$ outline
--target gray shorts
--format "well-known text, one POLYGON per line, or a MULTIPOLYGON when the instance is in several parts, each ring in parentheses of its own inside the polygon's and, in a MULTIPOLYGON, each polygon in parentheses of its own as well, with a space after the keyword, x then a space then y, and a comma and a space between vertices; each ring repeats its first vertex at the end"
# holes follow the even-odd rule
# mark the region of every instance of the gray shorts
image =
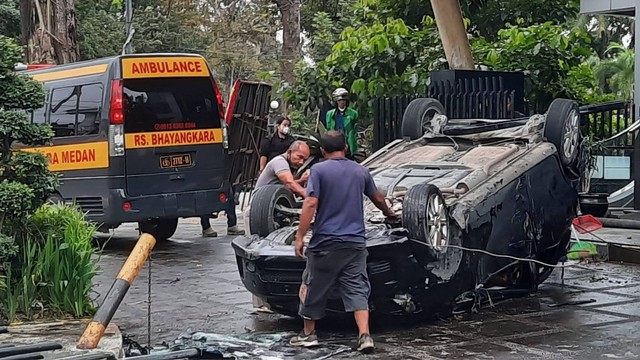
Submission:
POLYGON ((361 310, 369 310, 368 299, 370 292, 370 287, 366 265, 368 253, 364 245, 349 245, 345 247, 318 250, 310 249, 306 251, 307 261, 302 278, 302 284, 300 288, 300 302, 299 315, 308 320, 319 320, 325 316, 325 309, 328 296, 335 284, 337 293, 341 296, 346 313, 361 310))

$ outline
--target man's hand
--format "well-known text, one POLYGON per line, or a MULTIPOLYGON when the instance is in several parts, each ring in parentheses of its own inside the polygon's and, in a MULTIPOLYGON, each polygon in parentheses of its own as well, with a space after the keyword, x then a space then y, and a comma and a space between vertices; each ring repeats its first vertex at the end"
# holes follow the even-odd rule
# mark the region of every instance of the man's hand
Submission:
POLYGON ((305 259, 304 258, 304 253, 303 255, 304 245, 304 241, 302 236, 300 236, 296 235, 295 246, 295 253, 297 257, 305 259))
POLYGON ((392 224, 398 223, 400 220, 396 213, 391 210, 389 213, 385 213, 385 214, 387 221, 388 222, 392 224))

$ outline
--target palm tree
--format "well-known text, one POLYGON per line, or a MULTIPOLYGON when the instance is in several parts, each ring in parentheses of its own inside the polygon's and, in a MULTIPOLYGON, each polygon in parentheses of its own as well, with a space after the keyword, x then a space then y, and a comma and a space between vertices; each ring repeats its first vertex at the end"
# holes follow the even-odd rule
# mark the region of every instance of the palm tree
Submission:
POLYGON ((611 91, 617 94, 623 100, 632 100, 633 96, 634 74, 635 55, 633 50, 617 43, 613 43, 607 49, 604 55, 615 52, 616 55, 605 60, 601 60, 596 66, 596 73, 599 79, 607 79, 606 83, 611 91))

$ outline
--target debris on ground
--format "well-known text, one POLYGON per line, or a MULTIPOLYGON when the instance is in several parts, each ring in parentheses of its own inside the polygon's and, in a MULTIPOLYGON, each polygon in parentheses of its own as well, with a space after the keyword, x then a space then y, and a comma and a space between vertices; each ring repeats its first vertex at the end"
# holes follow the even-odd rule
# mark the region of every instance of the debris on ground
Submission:
POLYGON ((277 360, 294 360, 298 359, 313 360, 327 359, 335 355, 351 351, 351 347, 332 343, 323 344, 319 347, 309 348, 301 348, 289 346, 289 339, 296 334, 292 333, 254 333, 235 335, 227 335, 198 332, 181 334, 173 344, 166 344, 166 348, 161 350, 152 350, 151 353, 168 352, 197 348, 209 357, 216 358, 277 360))

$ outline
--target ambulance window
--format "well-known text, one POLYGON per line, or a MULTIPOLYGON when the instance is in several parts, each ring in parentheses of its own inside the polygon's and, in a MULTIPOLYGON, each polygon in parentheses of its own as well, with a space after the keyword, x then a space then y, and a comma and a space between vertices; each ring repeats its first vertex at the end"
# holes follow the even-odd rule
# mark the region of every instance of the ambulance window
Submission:
POLYGON ((100 84, 89 84, 70 87, 54 89, 51 101, 50 117, 49 122, 53 129, 55 137, 63 137, 95 134, 99 133, 100 118, 103 96, 103 86, 100 84))
POLYGON ((211 79, 206 77, 198 78, 174 78, 140 79, 125 80, 124 84, 125 106, 125 118, 124 125, 126 133, 139 132, 204 129, 207 128, 220 128, 221 125, 217 102, 211 79))
POLYGON ((45 103, 42 107, 31 112, 31 122, 35 124, 42 124, 46 123, 46 114, 47 106, 49 99, 50 92, 47 88, 45 95, 45 103))
POLYGON ((103 88, 102 84, 89 84, 81 87, 80 98, 77 114, 77 135, 87 135, 96 134, 99 132, 100 118, 100 112, 102 107, 103 93, 103 88))
POLYGON ((78 99, 79 86, 74 87, 58 88, 53 91, 51 105, 50 124, 53 129, 55 138, 56 137, 74 136, 76 133, 75 128, 78 99))

